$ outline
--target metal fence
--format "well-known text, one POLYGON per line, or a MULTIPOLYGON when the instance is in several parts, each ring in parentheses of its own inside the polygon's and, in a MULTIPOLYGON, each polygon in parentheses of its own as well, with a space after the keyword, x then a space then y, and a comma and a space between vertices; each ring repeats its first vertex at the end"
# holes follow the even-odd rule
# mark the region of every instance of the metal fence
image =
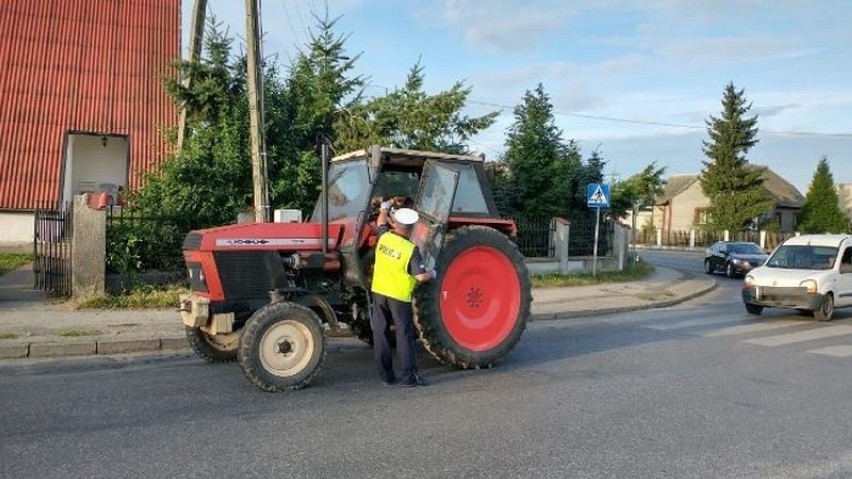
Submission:
POLYGON ((63 296, 70 296, 72 292, 72 267, 73 205, 72 201, 50 207, 36 209, 34 215, 33 255, 34 287, 40 290, 51 292, 63 296))
MULTIPOLYGON (((551 257, 555 256, 553 239, 555 228, 555 224, 551 216, 535 216, 515 215, 504 218, 514 220, 518 228, 518 236, 516 240, 520 252, 526 257, 551 257)), ((570 218, 569 239, 568 252, 569 256, 591 256, 594 252, 594 240, 596 215, 592 213, 586 215, 580 215, 570 218)), ((602 219, 598 230, 598 256, 606 256, 612 253, 612 241, 614 230, 614 222, 602 219)))
POLYGON ((518 234, 516 240, 519 250, 524 257, 549 257, 554 255, 553 243, 552 238, 555 226, 551 217, 545 216, 531 216, 515 215, 504 218, 514 220, 518 228, 518 234))
POLYGON ((108 273, 127 273, 147 271, 180 271, 183 267, 183 262, 181 245, 187 233, 194 228, 193 222, 183 218, 146 216, 121 208, 113 208, 107 211, 106 232, 106 267, 108 273))
MULTIPOLYGON (((595 224, 598 216, 594 213, 587 213, 589 214, 573 216, 570 219, 568 255, 580 257, 585 256, 592 256, 594 253, 595 224)), ((613 238, 615 225, 613 221, 601 218, 598 227, 598 241, 597 256, 608 256, 613 254, 613 238)))

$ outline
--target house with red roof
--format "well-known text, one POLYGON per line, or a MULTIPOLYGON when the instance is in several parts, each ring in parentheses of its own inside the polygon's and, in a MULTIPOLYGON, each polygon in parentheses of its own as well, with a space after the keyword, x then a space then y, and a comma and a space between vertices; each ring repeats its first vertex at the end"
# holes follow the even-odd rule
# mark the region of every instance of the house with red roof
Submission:
POLYGON ((71 200, 74 195, 89 192, 115 194, 119 189, 138 187, 144 174, 166 159, 170 146, 163 133, 177 124, 178 111, 163 87, 163 78, 178 75, 172 63, 180 57, 180 0, 2 0, 0 6, 0 122, 0 244, 29 242, 33 236, 33 214, 36 208, 54 207, 71 200))

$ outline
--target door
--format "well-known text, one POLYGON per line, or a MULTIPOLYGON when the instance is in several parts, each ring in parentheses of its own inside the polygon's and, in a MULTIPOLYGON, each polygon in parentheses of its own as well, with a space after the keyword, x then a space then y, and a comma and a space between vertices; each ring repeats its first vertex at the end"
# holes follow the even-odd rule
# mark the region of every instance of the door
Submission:
POLYGON ((840 258, 839 273, 837 283, 837 297, 835 300, 837 306, 844 306, 852 304, 852 246, 846 246, 838 256, 840 258))
POLYGON ((430 159, 425 165, 418 195, 414 205, 420 216, 420 220, 413 230, 410 238, 420 248, 426 268, 433 268, 440 251, 458 185, 459 175, 457 171, 430 159))

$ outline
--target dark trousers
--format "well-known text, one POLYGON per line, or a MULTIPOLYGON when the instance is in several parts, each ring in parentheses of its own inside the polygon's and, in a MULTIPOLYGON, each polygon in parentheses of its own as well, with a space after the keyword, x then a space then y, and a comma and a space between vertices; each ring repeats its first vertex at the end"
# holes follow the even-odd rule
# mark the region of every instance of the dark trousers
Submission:
POLYGON ((374 356, 380 376, 383 380, 388 381, 394 378, 394 373, 392 359, 392 349, 386 333, 389 323, 393 321, 395 328, 397 353, 402 373, 401 381, 412 381, 416 372, 414 335, 413 312, 411 303, 396 300, 374 292, 372 305, 371 324, 373 335, 374 356))

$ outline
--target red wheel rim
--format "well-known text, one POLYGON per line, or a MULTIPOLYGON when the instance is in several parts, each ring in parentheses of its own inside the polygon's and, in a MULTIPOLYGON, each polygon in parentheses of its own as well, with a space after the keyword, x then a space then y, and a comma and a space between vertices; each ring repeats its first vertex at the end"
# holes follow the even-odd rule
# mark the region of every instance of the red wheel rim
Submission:
POLYGON ((481 246, 467 249, 454 259, 441 279, 439 295, 439 305, 444 324, 451 338, 458 344, 466 349, 479 352, 488 350, 500 344, 510 335, 516 324, 520 307, 520 285, 514 265, 499 251, 491 247, 481 246))

